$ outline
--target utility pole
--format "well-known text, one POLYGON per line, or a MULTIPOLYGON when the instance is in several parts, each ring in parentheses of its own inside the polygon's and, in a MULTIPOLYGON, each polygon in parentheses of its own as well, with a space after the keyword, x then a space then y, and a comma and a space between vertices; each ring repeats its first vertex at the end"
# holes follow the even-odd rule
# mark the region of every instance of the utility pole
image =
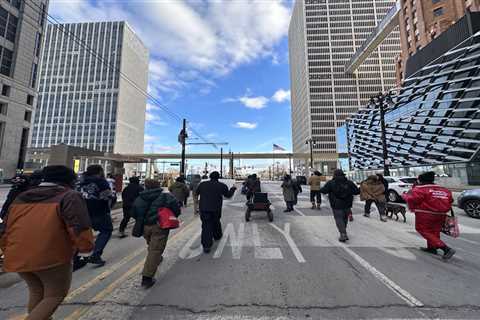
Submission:
POLYGON ((353 170, 352 169, 352 161, 351 157, 352 155, 350 151, 350 144, 349 127, 349 120, 348 118, 345 122, 346 127, 346 131, 347 147, 347 153, 348 159, 349 171, 353 170))
POLYGON ((220 177, 223 178, 223 146, 220 150, 220 177))
POLYGON ((185 154, 186 140, 188 137, 186 129, 186 119, 183 119, 183 124, 182 129, 178 137, 178 141, 181 143, 182 149, 181 155, 180 174, 181 176, 185 176, 185 162, 186 158, 185 154))

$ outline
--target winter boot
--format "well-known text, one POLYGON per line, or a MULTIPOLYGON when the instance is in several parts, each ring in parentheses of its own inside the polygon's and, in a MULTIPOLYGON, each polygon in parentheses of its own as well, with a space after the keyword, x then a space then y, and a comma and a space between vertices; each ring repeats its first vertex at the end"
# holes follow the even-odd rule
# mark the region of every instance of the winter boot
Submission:
POLYGON ((99 267, 100 267, 104 266, 106 262, 99 256, 97 255, 93 255, 88 258, 88 263, 94 264, 95 265, 99 267))
POLYGON ((344 243, 345 242, 349 239, 348 238, 347 234, 341 234, 339 238, 339 241, 344 243))
POLYGON ((144 289, 148 289, 152 287, 155 284, 156 280, 154 278, 148 277, 143 276, 142 279, 141 285, 144 289))
POLYGON ((455 250, 447 246, 441 249, 444 251, 444 254, 442 258, 445 260, 447 260, 451 259, 456 252, 455 250))
POLYGON ((423 247, 419 249, 421 250, 421 251, 432 254, 436 255, 437 253, 437 249, 435 248, 427 248, 423 247))
POLYGON ((312 201, 312 205, 311 209, 313 209, 313 210, 317 208, 315 203, 313 202, 312 201))

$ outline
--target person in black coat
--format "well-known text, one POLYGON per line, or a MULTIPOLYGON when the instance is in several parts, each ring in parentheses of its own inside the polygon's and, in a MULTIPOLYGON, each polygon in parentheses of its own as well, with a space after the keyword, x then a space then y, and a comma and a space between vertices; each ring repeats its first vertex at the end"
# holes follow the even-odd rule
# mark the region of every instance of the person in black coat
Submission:
POLYGON ((348 240, 347 230, 348 218, 351 213, 351 209, 353 205, 354 195, 360 194, 360 190, 355 184, 355 183, 347 179, 343 171, 337 168, 334 172, 333 179, 327 182, 319 191, 323 194, 328 194, 330 205, 332 209, 337 228, 340 234, 339 242, 344 242, 348 240))
POLYGON ((129 178, 129 184, 122 192, 122 200, 123 218, 120 224, 119 229, 119 235, 121 238, 126 237, 125 230, 131 217, 131 212, 133 204, 135 200, 144 189, 140 184, 140 181, 138 177, 134 176, 134 177, 129 178))
POLYGON ((43 175, 41 170, 36 170, 29 176, 21 174, 16 175, 12 180, 12 186, 1 209, 0 216, 3 219, 6 215, 10 206, 19 194, 31 188, 39 185, 42 180, 43 175))
POLYGON ((215 171, 210 174, 210 180, 200 183, 197 189, 197 193, 200 198, 199 209, 200 207, 200 216, 202 223, 202 229, 201 242, 205 253, 209 253, 213 244, 213 239, 218 240, 223 236, 221 223, 220 221, 223 202, 223 197, 230 198, 234 195, 236 189, 235 185, 229 190, 226 184, 219 182, 220 174, 215 171))

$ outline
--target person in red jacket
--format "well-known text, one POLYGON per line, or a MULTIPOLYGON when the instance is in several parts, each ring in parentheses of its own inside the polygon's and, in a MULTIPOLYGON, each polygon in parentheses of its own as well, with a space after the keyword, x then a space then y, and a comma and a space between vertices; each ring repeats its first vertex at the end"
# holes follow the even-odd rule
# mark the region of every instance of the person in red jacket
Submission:
POLYGON ((417 231, 427 242, 427 248, 421 248, 422 251, 434 254, 437 254, 437 250, 440 249, 444 252, 443 259, 448 260, 455 254, 455 250, 447 246, 440 238, 440 233, 447 214, 451 209, 453 201, 453 197, 451 191, 443 187, 434 184, 435 172, 427 172, 422 174, 418 178, 418 184, 413 187, 409 192, 403 194, 403 198, 407 203, 408 207, 415 213, 415 227, 417 231))

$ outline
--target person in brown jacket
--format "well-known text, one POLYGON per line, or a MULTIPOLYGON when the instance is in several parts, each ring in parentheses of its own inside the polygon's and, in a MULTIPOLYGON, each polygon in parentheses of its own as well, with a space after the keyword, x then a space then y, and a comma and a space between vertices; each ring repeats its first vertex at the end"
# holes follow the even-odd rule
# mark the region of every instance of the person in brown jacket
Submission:
POLYGON ((360 186, 360 199, 365 202, 365 210, 364 217, 370 217, 371 204, 375 203, 379 212, 381 221, 386 222, 385 213, 386 205, 385 188, 383 183, 379 179, 377 175, 372 175, 362 182, 360 186))
POLYGON ((42 320, 49 319, 67 295, 70 288, 72 273, 72 259, 77 252, 88 253, 93 249, 93 234, 86 205, 80 194, 72 189, 77 175, 70 169, 64 166, 48 166, 43 169, 43 182, 38 186, 22 193, 17 197, 9 209, 6 218, 6 229, 0 240, 0 245, 5 255, 3 270, 7 272, 17 272, 26 283, 29 289, 28 320, 42 320))
POLYGON ((321 195, 320 191, 321 187, 321 182, 324 181, 322 175, 319 171, 315 171, 311 177, 309 178, 308 183, 310 187, 310 200, 312 204, 312 209, 321 209, 321 195))

